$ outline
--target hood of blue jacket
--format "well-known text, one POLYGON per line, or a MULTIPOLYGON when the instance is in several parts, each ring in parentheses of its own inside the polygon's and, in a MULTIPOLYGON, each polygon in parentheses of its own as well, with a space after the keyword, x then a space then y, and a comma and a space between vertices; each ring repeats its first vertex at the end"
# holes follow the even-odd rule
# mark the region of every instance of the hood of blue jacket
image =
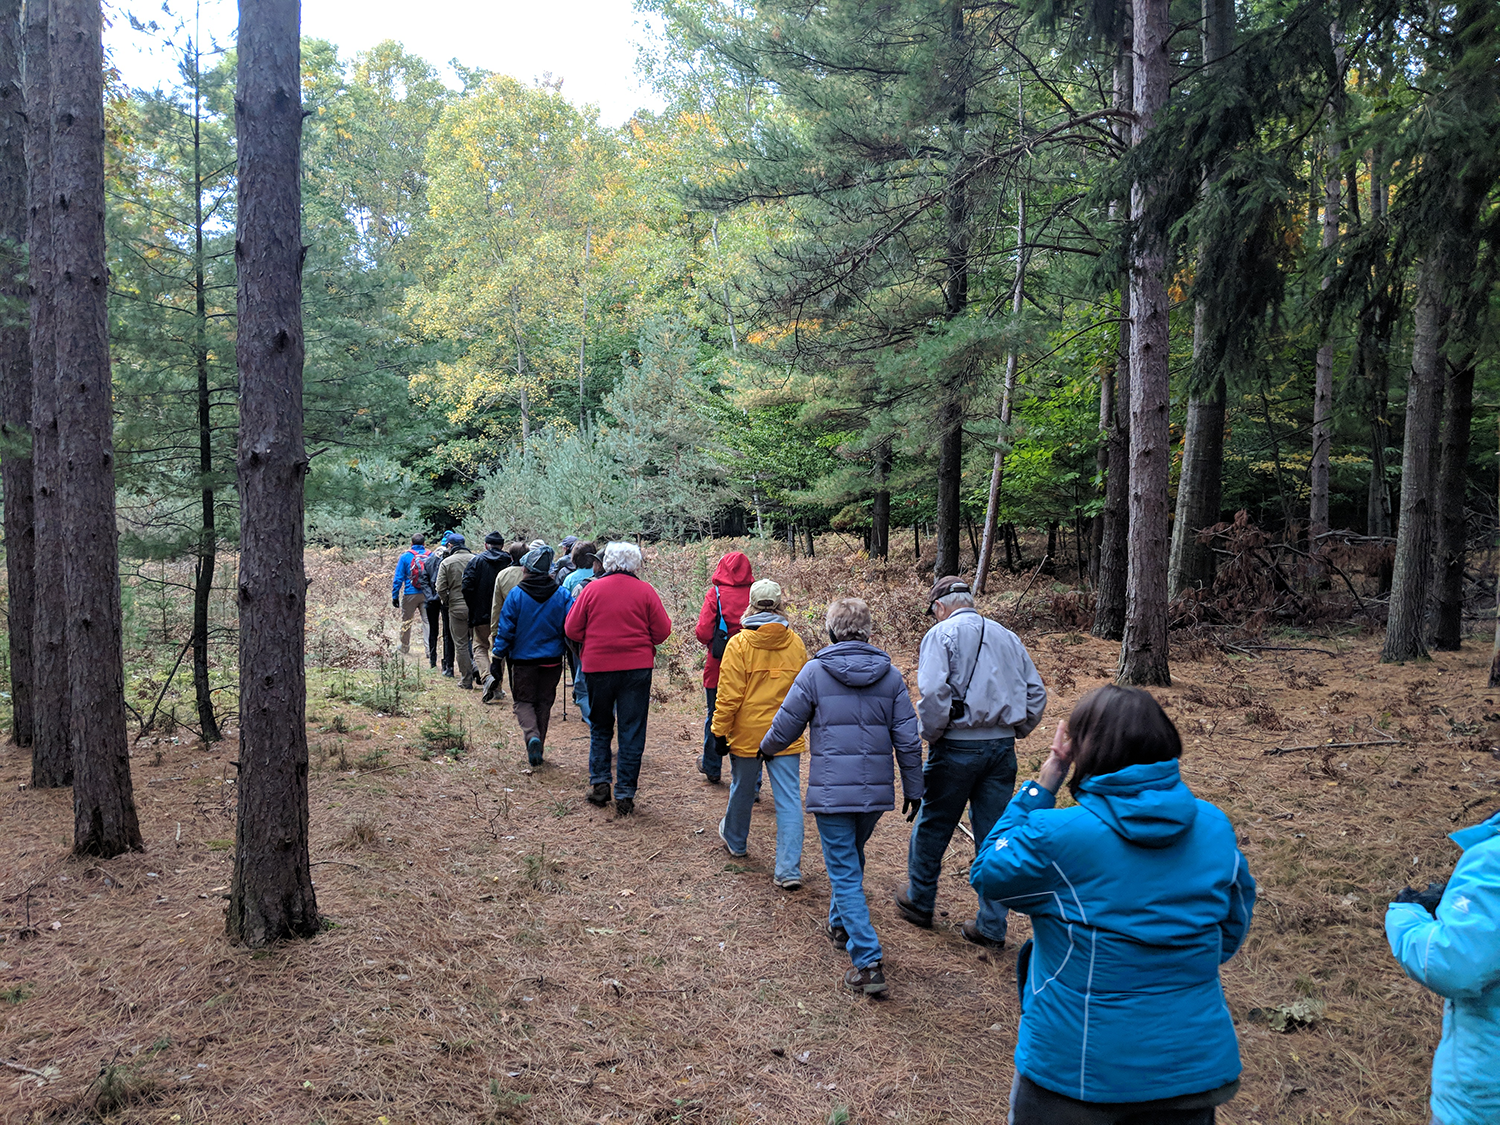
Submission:
POLYGON ((1127 841, 1143 847, 1162 848, 1172 845, 1191 829, 1198 814, 1198 801, 1181 779, 1178 760, 1130 766, 1115 772, 1091 776, 1081 783, 1077 797, 1078 803, 1096 816, 1127 841))
POLYGON ((854 688, 864 688, 877 683, 891 666, 891 660, 886 652, 865 642, 855 641, 845 641, 823 648, 815 656, 833 677, 846 686, 854 688))
POLYGON ((1451 833, 1449 837, 1461 848, 1466 850, 1493 837, 1500 833, 1500 811, 1478 824, 1451 833))

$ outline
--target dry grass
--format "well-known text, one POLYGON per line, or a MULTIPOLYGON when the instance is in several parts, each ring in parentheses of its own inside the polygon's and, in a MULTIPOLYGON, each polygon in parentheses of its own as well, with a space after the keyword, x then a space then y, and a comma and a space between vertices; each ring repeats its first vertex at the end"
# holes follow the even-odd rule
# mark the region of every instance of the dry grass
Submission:
MULTIPOLYGON (((226 944, 222 908, 232 862, 235 745, 157 744, 133 762, 147 853, 100 863, 70 860, 70 795, 26 790, 26 756, 8 746, 0 755, 0 1057, 56 1077, 0 1073, 0 1123, 99 1120, 102 1074, 124 1094, 106 1115, 117 1122, 826 1122, 842 1108, 851 1122, 993 1122, 1002 1118, 1017 1018, 1012 953, 983 955, 953 930, 972 908, 963 846, 950 851, 932 933, 897 921, 889 898, 904 876, 905 824, 888 815, 871 841, 869 889, 894 994, 885 1004, 855 999, 839 987, 844 960, 818 933, 828 896, 813 824, 808 826, 804 890, 788 895, 770 885, 774 822, 765 805, 754 815, 748 859, 730 860, 714 834, 727 790, 704 785, 692 767, 702 734, 695 645, 686 642, 703 582, 691 552, 661 552, 649 562, 680 627, 659 675, 637 816, 621 820, 584 802, 586 743, 576 717, 555 725, 548 765, 529 771, 508 708, 485 708, 445 680, 429 682, 408 719, 328 701, 330 673, 316 672, 309 690, 314 878, 329 928, 315 940, 254 954, 226 944), (461 759, 423 754, 422 724, 449 704, 464 718, 472 749, 461 759)), ((1500 804, 1496 696, 1480 694, 1487 653, 1445 654, 1426 666, 1380 667, 1371 639, 1317 641, 1340 654, 1282 653, 1177 663, 1177 685, 1159 694, 1185 735, 1189 782, 1231 814, 1263 893, 1249 941, 1224 974, 1247 1065, 1242 1095, 1220 1114, 1225 1123, 1407 1122, 1424 1119, 1426 1075, 1438 1034, 1439 1002, 1400 975, 1384 946, 1383 904, 1400 885, 1445 877, 1457 854, 1443 835, 1500 804), (1248 1014, 1304 998, 1323 1000, 1326 1014, 1311 1028, 1278 1035, 1248 1014), (1271 746, 1387 737, 1403 744, 1264 756, 1271 746)), ((855 588, 871 600, 883 641, 909 671, 924 623, 915 575, 854 560, 821 558, 758 568, 783 581, 813 644, 827 597, 855 588)), ((375 561, 314 563, 316 620, 338 621, 339 668, 368 666, 354 639, 373 647, 395 635, 383 575, 375 561)), ((1046 726, 1112 673, 1117 649, 1047 621, 1024 634, 1055 697, 1046 726)), ((1047 744, 1042 732, 1022 744, 1022 773, 1036 769, 1047 744)), ((1025 574, 999 596, 1014 599, 1025 574)))

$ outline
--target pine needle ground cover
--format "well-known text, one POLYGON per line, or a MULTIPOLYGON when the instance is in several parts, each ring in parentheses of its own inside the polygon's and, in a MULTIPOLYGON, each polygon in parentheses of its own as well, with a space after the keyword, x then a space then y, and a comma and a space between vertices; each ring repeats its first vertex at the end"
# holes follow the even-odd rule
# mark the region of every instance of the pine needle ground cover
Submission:
MULTIPOLYGON (((829 893, 810 817, 801 892, 773 888, 771 792, 753 817, 748 858, 729 858, 714 832, 728 793, 695 774, 703 717, 691 630, 708 550, 656 554, 643 574, 661 587, 680 631, 661 656, 636 816, 620 820, 585 803, 587 741, 574 709, 556 713, 547 765, 530 771, 508 706, 488 707, 422 667, 401 670, 414 684, 401 717, 352 701, 378 688, 396 624, 388 605, 389 559, 310 556, 309 639, 325 632, 309 685, 314 879, 326 930, 315 940, 254 954, 228 946, 222 930, 234 835, 234 739, 205 748, 186 734, 146 736, 132 763, 147 852, 96 864, 69 859, 70 793, 29 791, 25 753, 0 750, 0 1059, 0 1121, 381 1123, 478 1122, 995 1122, 1003 1119, 1018 1015, 1013 957, 1029 926, 1016 917, 1010 950, 988 954, 960 940, 956 926, 971 913, 967 840, 958 835, 946 861, 933 932, 900 922, 889 899, 904 879, 906 824, 891 814, 870 842, 868 887, 893 997, 875 1004, 842 991, 843 957, 819 933, 829 893), (462 718, 465 751, 432 752, 433 724, 456 728, 462 718)), ((1224 977, 1245 1060, 1243 1093, 1219 1114, 1229 1124, 1421 1121, 1441 1003, 1400 975, 1383 941, 1383 905, 1402 884, 1445 878, 1458 854, 1444 835, 1500 806, 1500 697, 1481 691, 1489 656, 1480 644, 1421 665, 1379 666, 1379 638, 1351 629, 1319 639, 1265 637, 1256 657, 1199 644, 1196 660, 1174 653, 1174 687, 1158 693, 1184 735, 1188 782, 1231 815, 1262 891, 1254 928, 1224 977)), ((778 564, 768 552, 756 568, 783 581, 806 639, 815 643, 821 607, 834 592, 864 591, 900 667, 913 674, 923 606, 914 576, 836 557, 778 564)), ((1112 674, 1118 650, 1067 625, 1067 596, 1049 592, 1048 613, 1016 616, 1053 696, 1044 730, 1020 745, 1023 777, 1040 765, 1054 720, 1112 674)), ((1027 573, 1004 579, 992 602, 1002 620, 1027 582, 1027 573)))

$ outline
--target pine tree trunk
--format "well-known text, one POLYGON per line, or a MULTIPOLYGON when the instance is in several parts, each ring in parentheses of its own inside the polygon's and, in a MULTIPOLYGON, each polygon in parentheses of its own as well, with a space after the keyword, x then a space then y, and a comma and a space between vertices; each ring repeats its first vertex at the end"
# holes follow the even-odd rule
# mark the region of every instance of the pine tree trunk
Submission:
POLYGON ((951 388, 939 415, 940 437, 937 488, 936 552, 934 572, 935 577, 957 574, 959 567, 961 510, 960 511, 963 436, 963 407, 955 388, 951 388))
POLYGON ((23 248, 27 240, 27 174, 24 149, 25 121, 22 91, 22 51, 21 0, 0 0, 0 304, 7 310, 0 324, 0 478, 3 482, 4 518, 9 617, 8 631, 13 742, 20 747, 32 746, 34 727, 32 703, 32 618, 36 584, 33 479, 30 433, 32 377, 27 324, 9 310, 21 308, 27 293, 26 267, 23 248))
MULTIPOLYGON (((1130 291, 1128 275, 1121 278, 1120 297, 1120 325, 1109 415, 1101 405, 1101 424, 1105 429, 1105 502, 1100 517, 1101 529, 1094 619, 1091 634, 1102 639, 1120 641, 1124 636, 1129 538, 1128 521, 1131 375, 1130 371, 1130 291)), ((1113 103, 1115 108, 1133 110, 1133 47, 1128 29, 1122 41, 1114 73, 1113 103)), ((1117 138, 1127 146, 1130 139, 1129 125, 1119 119, 1114 126, 1117 138)), ((1117 205, 1111 203, 1112 219, 1117 205)))
POLYGON ((890 503, 891 497, 888 484, 892 463, 892 443, 888 437, 878 445, 875 453, 877 485, 872 504, 872 524, 870 542, 870 554, 872 558, 887 559, 889 554, 890 514, 890 503))
MULTIPOLYGON (((1316 547, 1317 537, 1329 530, 1333 379, 1333 342, 1325 336, 1316 354, 1310 482, 1309 533, 1310 545, 1316 547)), ((1321 241, 1322 248, 1327 251, 1338 242, 1342 201, 1342 146, 1340 136, 1344 101, 1341 84, 1327 106, 1328 117, 1321 241)), ((1334 22, 1330 28, 1337 78, 1342 84, 1344 55, 1342 36, 1338 22, 1334 22)), ((1332 284, 1332 277, 1325 275, 1320 284, 1324 290, 1332 284)))
POLYGON ((193 60, 194 72, 194 132, 193 136, 195 235, 194 281, 195 289, 195 354, 200 476, 203 482, 201 490, 201 522, 195 569, 192 645, 195 699, 200 728, 204 742, 218 741, 222 737, 214 714, 209 673, 209 611, 216 566, 217 538, 215 490, 212 486, 212 409, 209 380, 207 335, 207 293, 204 242, 204 184, 202 162, 200 60, 195 44, 193 60))
MULTIPOLYGON (((1210 546, 1199 542, 1198 533, 1220 521, 1226 391, 1224 374, 1219 371, 1206 388, 1201 385, 1206 322, 1209 310, 1204 299, 1196 300, 1193 347, 1195 389, 1190 393, 1184 430, 1183 453, 1172 534, 1168 584, 1169 595, 1175 596, 1185 589, 1212 585, 1216 559, 1210 546)), ((1234 11, 1232 0, 1203 0, 1201 42, 1204 67, 1211 68, 1233 49, 1234 11)), ((1213 185, 1218 175, 1212 168, 1205 173, 1205 187, 1213 185)), ((1217 76, 1209 69, 1203 80, 1213 82, 1217 76)))
MULTIPOLYGON (((1125 626, 1117 679, 1124 685, 1170 685, 1167 642, 1168 501, 1170 451, 1167 256, 1165 233, 1142 222, 1156 188, 1146 179, 1132 184, 1131 215, 1136 228, 1131 247, 1130 291, 1131 300, 1129 557, 1127 567, 1125 626)), ((1168 42, 1171 30, 1167 0, 1133 0, 1134 104, 1133 142, 1139 145, 1168 101, 1170 72, 1168 42)))
POLYGON ((1435 523, 1433 505, 1442 378, 1440 369, 1446 314, 1443 299, 1446 269, 1443 252, 1436 246, 1420 265, 1404 435, 1401 490, 1393 580, 1382 662, 1397 662, 1427 658, 1424 621, 1431 588, 1435 523))
POLYGON ((1432 646, 1439 651, 1457 651, 1461 648, 1464 568, 1467 542, 1466 492, 1475 374, 1474 363, 1448 364, 1443 399, 1443 420, 1437 494, 1437 538, 1435 559, 1436 591, 1432 646))
POLYGON ((65 548, 61 562, 67 619, 66 646, 74 772, 75 854, 107 857, 144 848, 133 799, 125 717, 123 651, 114 476, 112 394, 107 317, 108 273, 105 252, 105 207, 102 20, 99 0, 51 0, 53 239, 61 496, 65 548))
MULTIPOLYGON (((26 4, 26 149, 28 188, 29 333, 32 368, 32 440, 35 558, 54 560, 52 578, 57 585, 67 544, 63 533, 57 394, 52 238, 51 77, 48 7, 43 1, 26 4)), ((65 613, 60 611, 55 598, 34 599, 30 610, 32 621, 33 788, 59 788, 73 784, 70 689, 67 671, 65 613)), ((27 609, 12 602, 12 612, 27 613, 27 609)))
POLYGON ((1381 324, 1386 302, 1382 299, 1378 303, 1373 317, 1362 329, 1361 358, 1369 391, 1371 469, 1368 482, 1366 534, 1372 536, 1389 536, 1391 532, 1391 499, 1387 473, 1386 451, 1390 443, 1389 404, 1389 365, 1387 357, 1390 340, 1389 329, 1381 324))
POLYGON ((319 921, 309 865, 308 753, 305 720, 304 482, 308 464, 304 448, 302 407, 304 344, 301 310, 303 246, 301 236, 299 157, 302 115, 300 92, 299 0, 241 0, 236 91, 238 158, 237 300, 241 419, 237 464, 241 498, 240 629, 241 719, 239 806, 235 859, 226 927, 231 937, 253 947, 318 932, 319 921))

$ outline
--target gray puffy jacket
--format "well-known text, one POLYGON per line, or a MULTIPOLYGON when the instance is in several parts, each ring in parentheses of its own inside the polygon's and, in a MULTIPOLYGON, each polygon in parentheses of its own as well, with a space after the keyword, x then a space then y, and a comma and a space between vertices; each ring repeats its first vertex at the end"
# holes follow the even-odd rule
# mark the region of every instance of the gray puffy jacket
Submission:
POLYGON ((895 806, 893 756, 901 771, 903 795, 908 799, 921 799, 924 792, 921 745, 916 718, 904 680, 884 651, 865 642, 845 641, 822 649, 799 672, 761 744, 762 752, 780 752, 808 730, 809 760, 805 808, 812 813, 857 813, 892 810, 895 806))

